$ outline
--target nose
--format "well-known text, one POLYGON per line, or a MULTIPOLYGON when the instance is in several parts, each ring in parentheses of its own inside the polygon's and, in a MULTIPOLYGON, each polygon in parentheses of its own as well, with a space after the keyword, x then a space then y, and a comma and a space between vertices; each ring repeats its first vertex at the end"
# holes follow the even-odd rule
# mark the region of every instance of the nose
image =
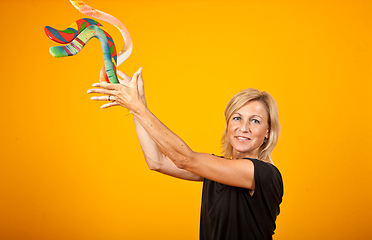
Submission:
POLYGON ((246 121, 242 121, 240 127, 240 131, 244 133, 246 133, 250 132, 250 125, 249 121, 245 122, 246 121))

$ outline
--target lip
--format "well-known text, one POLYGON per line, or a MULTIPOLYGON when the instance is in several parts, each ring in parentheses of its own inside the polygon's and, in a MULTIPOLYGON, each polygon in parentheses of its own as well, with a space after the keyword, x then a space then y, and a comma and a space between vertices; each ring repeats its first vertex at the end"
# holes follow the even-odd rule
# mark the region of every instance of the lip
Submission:
POLYGON ((235 140, 236 139, 239 141, 246 142, 252 140, 250 138, 243 136, 235 136, 235 140))

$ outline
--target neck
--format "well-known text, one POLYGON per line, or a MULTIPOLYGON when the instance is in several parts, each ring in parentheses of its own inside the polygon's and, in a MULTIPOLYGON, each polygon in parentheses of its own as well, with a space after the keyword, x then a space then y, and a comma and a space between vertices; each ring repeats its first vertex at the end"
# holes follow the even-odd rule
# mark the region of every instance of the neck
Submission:
POLYGON ((243 153, 241 152, 233 152, 232 157, 233 160, 237 159, 248 158, 255 159, 259 159, 258 156, 258 154, 243 153))
POLYGON ((258 154, 251 154, 238 152, 234 152, 232 156, 232 160, 247 158, 256 159, 269 163, 273 164, 273 163, 270 158, 268 159, 260 159, 258 156, 258 154))

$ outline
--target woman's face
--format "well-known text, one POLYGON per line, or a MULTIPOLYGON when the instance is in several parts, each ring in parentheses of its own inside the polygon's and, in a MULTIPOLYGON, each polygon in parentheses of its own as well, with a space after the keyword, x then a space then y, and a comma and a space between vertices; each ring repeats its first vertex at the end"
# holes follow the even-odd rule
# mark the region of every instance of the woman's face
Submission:
POLYGON ((269 137, 268 115, 262 102, 258 101, 251 101, 239 109, 234 112, 229 120, 227 128, 229 141, 233 148, 232 157, 234 159, 246 157, 254 158, 258 158, 259 151, 259 147, 263 144, 265 138, 269 137))

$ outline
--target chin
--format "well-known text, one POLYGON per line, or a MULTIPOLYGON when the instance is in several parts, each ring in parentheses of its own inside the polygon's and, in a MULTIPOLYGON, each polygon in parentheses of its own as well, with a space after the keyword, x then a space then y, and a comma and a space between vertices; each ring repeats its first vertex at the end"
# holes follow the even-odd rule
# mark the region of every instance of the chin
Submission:
POLYGON ((259 154, 258 148, 250 149, 252 148, 234 148, 234 152, 238 155, 242 156, 242 155, 246 156, 250 156, 252 158, 257 158, 258 156, 258 152, 259 154))

